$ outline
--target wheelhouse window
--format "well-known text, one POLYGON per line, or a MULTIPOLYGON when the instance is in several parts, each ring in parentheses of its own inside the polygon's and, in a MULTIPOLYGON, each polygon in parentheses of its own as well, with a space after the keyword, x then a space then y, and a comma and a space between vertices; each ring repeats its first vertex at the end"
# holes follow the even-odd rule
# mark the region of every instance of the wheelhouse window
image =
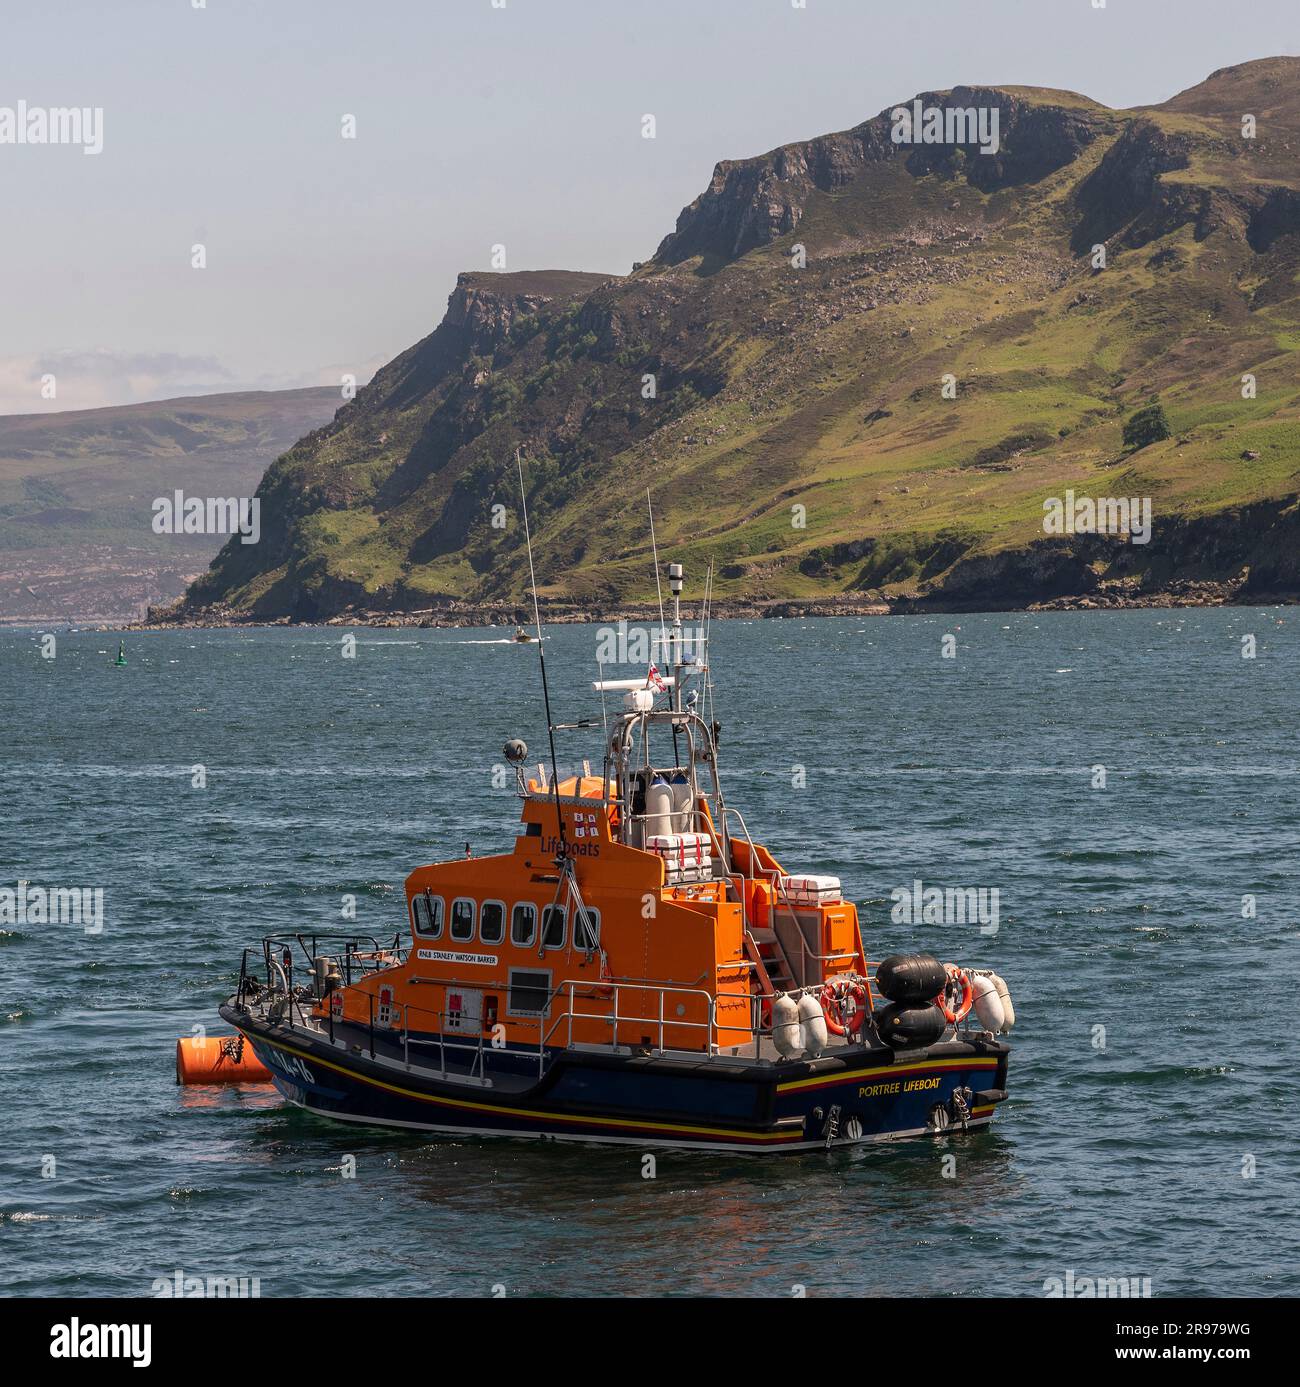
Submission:
POLYGON ((600 934, 600 915, 598 910, 590 908, 576 910, 574 920, 574 947, 585 952, 592 952, 598 947, 600 934))
POLYGON ((530 903, 518 903, 513 908, 511 920, 511 941, 513 945, 523 947, 531 946, 536 942, 537 920, 537 907, 530 903))
POLYGON ((551 987, 551 975, 550 971, 513 969, 509 970, 509 985, 507 1003, 507 1014, 515 1016, 544 1016, 549 1014, 551 987))
POLYGON ((480 940, 486 944, 500 944, 504 936, 505 908, 503 903, 498 901, 484 901, 480 910, 480 940))
POLYGON ((564 947, 566 930, 566 906, 551 905, 544 908, 542 919, 542 948, 547 949, 559 949, 564 947))
POLYGON ((427 892, 416 893, 412 900, 412 913, 415 933, 425 938, 436 939, 442 935, 444 903, 441 897, 431 895, 427 892))
POLYGON ((450 916, 450 939, 460 942, 466 942, 472 940, 474 933, 476 909, 476 901, 466 898, 460 898, 453 901, 450 916))

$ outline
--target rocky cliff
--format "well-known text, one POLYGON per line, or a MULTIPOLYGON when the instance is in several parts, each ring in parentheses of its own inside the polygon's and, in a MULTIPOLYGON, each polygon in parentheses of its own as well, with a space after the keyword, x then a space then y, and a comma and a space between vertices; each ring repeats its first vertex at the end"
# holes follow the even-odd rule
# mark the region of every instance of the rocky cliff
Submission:
POLYGON ((520 597, 526 581, 512 454, 524 450, 543 596, 603 610, 649 591, 644 491, 653 487, 661 541, 699 570, 716 561, 720 596, 748 602, 858 594, 897 603, 1022 602, 1212 580, 1244 594, 1300 588, 1290 552, 1300 461, 1300 58, 1276 58, 1225 69, 1165 104, 1117 112, 1073 93, 1018 87, 925 92, 901 106, 981 116, 935 143, 899 141, 896 107, 849 130, 720 165, 650 260, 623 278, 562 272, 461 275, 441 325, 385 368, 330 425, 307 436, 270 468, 262 484, 264 542, 227 548, 188 595, 184 612, 321 619, 359 608, 400 612, 520 597), (1043 503, 1070 490, 1084 496, 1149 498, 1156 516, 1152 539, 1043 535, 1043 503), (1170 435, 1136 448, 1124 442, 1124 422, 1155 396, 1163 405, 1170 435))

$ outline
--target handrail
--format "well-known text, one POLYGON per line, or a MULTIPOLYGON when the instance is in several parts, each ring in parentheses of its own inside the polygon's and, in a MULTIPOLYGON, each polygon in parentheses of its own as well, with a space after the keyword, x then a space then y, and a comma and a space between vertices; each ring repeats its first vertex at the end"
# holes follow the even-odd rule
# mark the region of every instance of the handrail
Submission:
POLYGON ((603 1000, 612 1001, 612 1010, 581 1011, 576 1008, 578 986, 591 989, 593 983, 567 980, 551 990, 552 1001, 563 991, 568 991, 567 1009, 551 1019, 551 1024, 539 1038, 539 1074, 544 1056, 546 1043, 567 1022, 567 1047, 573 1045, 573 1021, 578 1020, 595 1020, 612 1026, 611 1048, 617 1047, 620 1025, 635 1024, 656 1026, 658 1032, 658 1050, 665 1050, 666 1028, 670 1026, 705 1030, 707 1034, 707 1047, 710 1053, 716 1048, 716 1017, 713 1004, 713 994, 704 989, 678 987, 671 985, 608 981, 601 985, 612 990, 612 997, 603 1000), (658 1014, 650 1016, 620 1014, 619 1004, 620 991, 625 988, 642 992, 653 989, 658 992, 658 1014), (705 1001, 706 1021, 689 1021, 679 1016, 669 1020, 664 1014, 665 996, 668 992, 674 995, 701 998, 705 1001))
MULTIPOLYGON (((771 1026, 754 1022, 754 1003, 773 1002, 778 993, 756 993, 748 989, 715 991, 617 979, 603 984, 612 990, 612 1010, 582 1011, 575 1007, 577 986, 592 987, 591 983, 568 980, 551 990, 551 1001, 564 991, 569 993, 567 1009, 550 1019, 552 1023, 539 1038, 539 1052, 562 1027, 566 1027, 567 1044, 573 1044, 572 1028, 574 1020, 597 1020, 612 1026, 611 1047, 617 1047, 619 1025, 647 1023, 658 1028, 659 1036, 658 1049, 664 1050, 666 1030, 673 1027, 708 1031, 707 1048, 711 1054, 718 1048, 718 1035, 721 1030, 746 1032, 753 1039, 756 1057, 763 1037, 771 1032, 771 1026), (619 994, 622 989, 659 992, 658 1014, 650 1016, 624 1014, 619 1011, 619 994), (702 998, 706 1002, 707 1020, 693 1021, 681 1017, 667 1018, 663 1012, 667 994, 702 998), (747 1025, 733 1020, 719 1022, 718 1009, 719 1005, 740 1004, 750 1017, 747 1025)), ((799 995, 820 989, 821 983, 790 989, 786 995, 799 995)))
MULTIPOLYGON (((726 815, 733 814, 737 817, 749 848, 748 865, 752 867, 756 858, 754 842, 740 810, 731 806, 723 805, 724 825, 726 815)), ((753 879, 746 873, 741 873, 742 879, 753 879)))
MULTIPOLYGON (((393 1014, 400 1014, 400 1024, 377 1028, 401 1046, 401 1064, 411 1072, 411 1043, 438 1046, 438 1073, 448 1078, 448 1052, 466 1054, 469 1064, 455 1075, 490 1087, 493 1082, 487 1071, 488 1049, 522 1061, 536 1058, 538 1080, 546 1073, 549 1043, 563 1029, 567 1047, 572 1047, 574 1021, 599 1021, 610 1027, 609 1048, 619 1048, 619 1026, 651 1024, 658 1032, 658 1051, 666 1051, 667 1031, 674 1027, 707 1032, 706 1054, 717 1054, 720 1031, 739 1031, 752 1037, 754 1059, 762 1059, 762 1038, 771 1035, 772 1026, 761 1023, 761 1004, 774 1002, 777 992, 752 993, 748 988, 710 992, 706 989, 628 979, 604 982, 569 978, 553 987, 547 995, 547 1007, 562 996, 568 1004, 554 1017, 540 1010, 535 1017, 517 1016, 511 1019, 520 1027, 536 1026, 537 1042, 497 1043, 495 1031, 485 1034, 481 1021, 476 1032, 458 1040, 448 1027, 449 1011, 393 1001, 393 1014), (657 1007, 651 1015, 622 1013, 620 992, 651 990, 658 992, 657 1007), (702 1021, 666 1016, 666 1003, 669 996, 704 999, 706 1015, 702 1021), (412 1037, 412 1013, 432 1018, 435 1026, 412 1037), (719 1007, 734 1004, 748 1019, 719 1021, 719 1007), (599 998, 606 1010, 584 1010, 578 1003, 599 998), (606 988, 612 995, 599 997, 606 988)), ((376 1042, 375 994, 368 993, 368 1017, 342 1024, 368 1028, 370 1058, 381 1058, 376 1042)), ((320 1031, 303 1013, 301 1003, 290 991, 285 994, 304 1028, 320 1031)), ((954 1028, 954 1035, 975 1029, 974 1011, 954 1028)), ((334 1017, 326 999, 330 1044, 344 1044, 334 1038, 334 1017)), ((819 984, 789 990, 791 997, 817 991, 819 984)), ((288 982, 278 960, 272 960, 275 971, 288 982)), ((746 1040, 730 1050, 737 1054, 749 1045, 746 1040)), ((879 963, 867 961, 868 970, 879 963)))
MULTIPOLYGON (((563 1033, 565 1048, 574 1046, 574 1022, 597 1021, 609 1027, 609 1048, 632 1047, 620 1039, 620 1029, 632 1025, 652 1026, 659 1051, 667 1050, 668 1032, 674 1028, 704 1033, 703 1054, 718 1054, 720 1032, 738 1032, 747 1037, 730 1049, 733 1054, 747 1050, 752 1039, 754 1059, 762 1059, 762 1039, 771 1035, 771 1023, 762 1022, 762 1004, 774 1002, 777 992, 753 993, 748 987, 709 989, 633 979, 603 980, 567 978, 548 991, 545 1008, 532 1016, 511 1017, 517 1027, 536 1028, 536 1041, 521 1037, 512 1044, 497 1041, 495 1030, 486 1034, 480 1017, 475 1033, 465 1032, 462 1039, 449 1027, 450 1011, 393 1000, 390 1015, 396 1019, 388 1026, 376 1019, 376 994, 367 992, 367 1015, 339 1023, 361 1029, 372 1059, 397 1059, 376 1037, 385 1036, 400 1049, 400 1063, 410 1073, 412 1045, 437 1046, 437 1073, 449 1077, 448 1058, 460 1054, 466 1061, 454 1074, 486 1086, 493 1084, 487 1069, 488 1049, 520 1061, 536 1059, 538 1080, 544 1075, 556 1036, 563 1033), (702 1020, 667 1015, 668 998, 698 999, 702 1004, 702 1020), (657 992, 653 1006, 624 1013, 622 1005, 624 991, 657 992), (413 1031, 412 1019, 429 1017, 433 1025, 413 1031), (720 1020, 719 1009, 730 1006, 739 1014, 720 1020), (559 999, 564 1008, 551 1016, 550 1007, 559 999), (597 1000, 595 1009, 581 1004, 597 1000)), ((303 1027, 321 1033, 325 1028, 304 1016, 300 1002, 289 990, 287 995, 303 1027)), ((335 1018, 327 997, 319 1002, 327 1010, 329 1043, 339 1045, 347 1042, 335 1038, 335 1018)), ((817 990, 818 984, 790 990, 790 996, 817 990)), ((273 968, 287 981, 278 960, 273 960, 273 968)))
MULTIPOLYGON (((439 1070, 446 1076, 448 1052, 469 1053, 468 1076, 488 1084, 485 1040, 496 1050, 522 1057, 536 1054, 539 1076, 545 1071, 548 1048, 562 1032, 567 1046, 574 1045, 574 1022, 598 1022, 609 1028, 610 1048, 629 1043, 619 1037, 630 1026, 650 1027, 660 1051, 667 1049, 668 1031, 702 1032, 703 1052, 717 1053, 721 1032, 740 1033, 744 1038, 730 1050, 738 1052, 753 1042, 755 1058, 761 1057, 762 1040, 772 1032, 770 1017, 764 1025, 764 1003, 769 1009, 780 993, 774 989, 755 992, 750 984, 757 965, 740 958, 718 967, 713 990, 701 985, 666 984, 650 978, 565 978, 547 990, 543 1004, 535 1014, 511 1016, 514 1031, 536 1029, 536 1040, 517 1036, 514 1044, 497 1043, 495 1035, 484 1036, 482 1018, 478 1018, 477 1032, 456 1040, 448 1011, 392 999, 387 1016, 400 1017, 400 1025, 376 1019, 377 992, 366 990, 366 1016, 351 1020, 335 1012, 330 993, 316 994, 310 1020, 279 958, 272 953, 270 935, 262 941, 268 976, 268 1004, 280 995, 303 1028, 327 1033, 332 1044, 343 1043, 335 1038, 336 1023, 361 1027, 372 1059, 378 1056, 377 1032, 400 1044, 402 1063, 410 1070, 412 1044, 437 1044, 439 1070), (695 1017, 668 1015, 668 999, 694 1000, 699 1008, 695 1017), (657 993, 650 1003, 623 1010, 625 992, 657 993), (426 1015, 433 1022, 422 1038, 418 1029, 413 1038, 411 1020, 426 1015), (733 1013, 721 1019, 724 1008, 733 1013)), ((407 980, 448 988, 481 988, 482 980, 412 977, 407 980)), ((815 982, 785 990, 792 997, 816 990, 822 984, 815 982)), ((855 958, 855 952, 812 956, 827 961, 855 958)), ((247 948, 241 960, 241 987, 247 977, 247 948)))
POLYGON ((269 965, 274 968, 279 975, 282 982, 282 994, 286 1002, 287 1009, 291 1012, 296 1007, 300 1024, 307 1025, 300 1000, 296 997, 290 984, 286 973, 279 960, 268 957, 269 965))

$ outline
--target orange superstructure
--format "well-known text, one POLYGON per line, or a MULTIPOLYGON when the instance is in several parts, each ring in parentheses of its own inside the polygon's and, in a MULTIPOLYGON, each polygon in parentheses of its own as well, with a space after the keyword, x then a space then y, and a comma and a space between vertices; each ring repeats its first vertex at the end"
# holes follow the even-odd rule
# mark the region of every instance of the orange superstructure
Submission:
MULTIPOLYGON (((511 852, 419 867, 405 881, 411 947, 405 963, 371 974, 334 1001, 335 1019, 370 1022, 372 1010, 382 1025, 487 1037, 509 1044, 615 1044, 687 1051, 729 1050, 753 1044, 755 1004, 768 990, 767 968, 744 924, 748 909, 760 933, 783 914, 804 945, 799 985, 810 986, 865 967, 855 907, 846 901, 787 906, 774 885, 782 869, 759 845, 733 844, 738 868, 732 878, 684 881, 660 852, 631 846, 618 837, 619 812, 608 781, 579 775, 551 787, 535 779, 525 782, 521 831, 511 852)), ((694 813, 715 854, 722 850, 705 800, 698 800, 694 813)))

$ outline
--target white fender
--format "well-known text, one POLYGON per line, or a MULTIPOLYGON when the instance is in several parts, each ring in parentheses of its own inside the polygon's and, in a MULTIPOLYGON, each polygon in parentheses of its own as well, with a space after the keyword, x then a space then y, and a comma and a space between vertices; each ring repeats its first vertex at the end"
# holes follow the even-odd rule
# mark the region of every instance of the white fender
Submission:
POLYGON ((674 827, 673 798, 669 785, 657 774, 646 791, 645 830, 646 838, 656 835, 667 835, 676 832, 674 827))
POLYGON ((775 998, 772 1007, 772 1031, 774 1046, 783 1058, 794 1058, 802 1054, 804 1047, 804 1029, 800 1019, 800 1008, 792 998, 784 993, 775 998))
POLYGON ((1004 1022, 1001 1030, 1008 1033, 1014 1025, 1016 1020, 1014 1008, 1007 985, 1001 976, 995 973, 990 973, 989 976, 995 987, 999 998, 1002 1003, 1004 1015, 1004 1022))
POLYGON ((828 1033, 823 1008, 815 995, 806 991, 798 1003, 798 1015, 803 1024, 803 1041, 807 1058, 814 1059, 820 1056, 827 1044, 828 1033))
POLYGON ((981 974, 973 974, 972 979, 975 1012, 985 1029, 995 1034, 999 1033, 1005 1025, 1005 1011, 996 986, 990 976, 981 974))

